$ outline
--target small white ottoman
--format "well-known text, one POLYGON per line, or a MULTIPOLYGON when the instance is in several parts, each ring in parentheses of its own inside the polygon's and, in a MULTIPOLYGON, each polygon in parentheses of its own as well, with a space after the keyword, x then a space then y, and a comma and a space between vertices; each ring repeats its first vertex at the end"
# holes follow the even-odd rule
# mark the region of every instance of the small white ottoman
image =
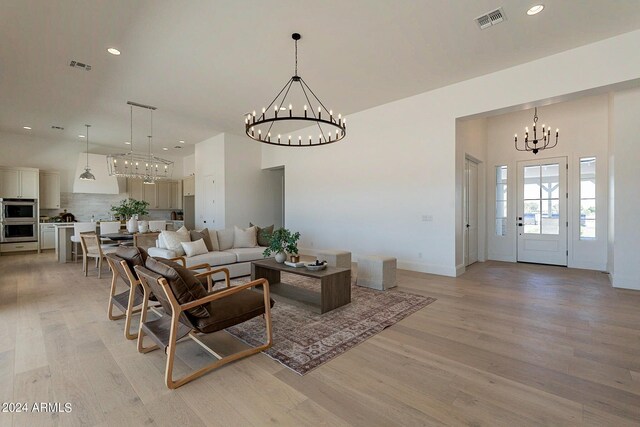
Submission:
POLYGON ((359 256, 357 264, 358 264, 357 285, 367 287, 379 290, 385 290, 396 286, 396 271, 397 261, 395 257, 375 256, 359 256))
POLYGON ((342 268, 351 268, 351 253, 347 251, 327 249, 328 250, 321 250, 318 252, 317 259, 321 261, 327 261, 327 265, 330 266, 342 268))

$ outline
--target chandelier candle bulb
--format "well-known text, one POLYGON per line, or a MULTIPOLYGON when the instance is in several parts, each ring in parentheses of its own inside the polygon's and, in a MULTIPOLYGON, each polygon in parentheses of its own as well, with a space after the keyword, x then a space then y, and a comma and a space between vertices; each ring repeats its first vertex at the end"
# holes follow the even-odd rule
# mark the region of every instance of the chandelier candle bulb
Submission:
POLYGON ((270 143, 271 137, 271 133, 269 132, 267 136, 267 139, 270 143))
POLYGON ((307 118, 307 105, 304 105, 304 117, 307 118))
POLYGON ((281 136, 279 133, 278 138, 278 144, 280 144, 281 140, 281 136))
POLYGON ((301 136, 299 136, 298 140, 299 144, 297 145, 301 145, 301 136))
POLYGON ((289 117, 292 117, 292 104, 289 104, 289 117))
POLYGON ((321 119, 321 108, 319 105, 318 110, 318 119, 321 119))
POLYGON ((288 140, 288 145, 291 145, 291 135, 289 135, 288 140))

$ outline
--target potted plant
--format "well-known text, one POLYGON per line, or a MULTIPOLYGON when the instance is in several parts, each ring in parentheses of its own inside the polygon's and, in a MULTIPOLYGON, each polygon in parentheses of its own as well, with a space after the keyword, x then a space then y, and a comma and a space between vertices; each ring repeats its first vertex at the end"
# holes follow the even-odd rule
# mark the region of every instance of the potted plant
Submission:
POLYGON ((121 219, 128 220, 127 225, 127 230, 132 233, 136 231, 138 227, 137 222, 137 217, 139 216, 148 214, 148 209, 149 203, 143 200, 138 200, 130 198, 121 201, 120 205, 110 207, 112 212, 121 219))
POLYGON ((270 255, 275 253, 275 261, 282 264, 286 259, 286 254, 288 253, 294 255, 298 255, 298 250, 297 243, 300 237, 300 233, 298 232, 292 233, 289 229, 281 228, 274 231, 271 235, 268 246, 262 254, 266 257, 272 256, 270 255))

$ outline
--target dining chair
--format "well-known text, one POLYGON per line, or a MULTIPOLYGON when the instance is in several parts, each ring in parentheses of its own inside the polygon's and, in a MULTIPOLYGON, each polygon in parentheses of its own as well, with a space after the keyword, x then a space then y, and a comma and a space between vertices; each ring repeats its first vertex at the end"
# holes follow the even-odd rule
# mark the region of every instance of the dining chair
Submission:
POLYGON ((117 247, 115 246, 102 247, 99 236, 95 232, 84 232, 80 234, 81 244, 83 252, 83 271, 86 277, 88 274, 88 259, 94 257, 98 271, 98 278, 101 278, 102 263, 106 253, 112 253, 116 251, 117 247))
MULTIPOLYGON (((118 221, 100 221, 100 235, 111 234, 115 234, 119 232, 121 228, 121 223, 118 221)), ((108 238, 101 237, 101 241, 103 245, 103 247, 108 246, 118 246, 118 242, 115 242, 108 238)))
POLYGON ((134 234, 133 239, 133 246, 142 248, 146 250, 150 248, 156 246, 156 242, 160 234, 159 232, 151 232, 147 233, 138 233, 134 234))
POLYGON ((74 225, 74 235, 72 235, 70 239, 73 244, 72 252, 74 256, 74 262, 77 262, 78 256, 78 246, 81 242, 80 234, 86 232, 94 232, 95 234, 96 228, 96 222, 76 222, 72 225, 74 225))
POLYGON ((160 231, 166 230, 167 225, 167 221, 148 221, 149 225, 149 231, 155 232, 160 231))

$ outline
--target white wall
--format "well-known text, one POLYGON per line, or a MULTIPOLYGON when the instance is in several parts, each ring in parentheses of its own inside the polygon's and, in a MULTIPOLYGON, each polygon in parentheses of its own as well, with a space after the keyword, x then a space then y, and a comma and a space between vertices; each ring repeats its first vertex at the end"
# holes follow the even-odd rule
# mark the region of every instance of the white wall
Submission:
POLYGON ((613 94, 613 152, 615 191, 615 201, 614 218, 615 224, 613 246, 612 281, 614 286, 619 287, 640 290, 640 229, 638 225, 638 218, 640 210, 640 169, 638 165, 640 158, 640 88, 613 94))
POLYGON ((195 152, 194 154, 186 156, 183 159, 183 176, 185 177, 196 174, 195 173, 195 152))
MULTIPOLYGON (((486 204, 487 134, 487 121, 484 117, 478 119, 456 120, 456 161, 463 163, 457 167, 464 170, 466 157, 478 162, 478 260, 483 262, 486 258, 486 204)), ((463 194, 456 198, 456 221, 462 224, 462 228, 456 227, 457 232, 464 233, 465 221, 462 202, 463 194)), ((463 244, 462 250, 456 250, 456 269, 458 274, 464 271, 464 253, 466 249, 463 244)), ((462 180, 456 184, 456 191, 462 191, 464 184, 464 175, 457 175, 455 180, 462 180)), ((463 234, 455 237, 463 240, 463 234)))
POLYGON ((196 212, 196 227, 210 227, 216 229, 235 226, 248 227, 250 221, 260 226, 274 225, 281 226, 282 206, 281 174, 266 170, 261 170, 261 148, 259 144, 243 136, 228 134, 221 134, 195 145, 195 155, 196 194, 195 198, 196 212), (207 192, 207 188, 213 191, 207 192))
POLYGON ((550 99, 640 78, 640 55, 636 54, 640 42, 640 30, 555 55, 350 115, 347 136, 342 142, 324 147, 306 149, 263 146, 263 168, 285 165, 287 178, 285 199, 287 226, 302 232, 301 248, 337 247, 351 250, 354 254, 379 253, 396 256, 400 267, 452 276, 456 274, 456 248, 462 249, 461 221, 456 221, 456 206, 461 196, 462 171, 459 157, 464 150, 456 150, 456 118, 492 111, 543 99, 550 99), (422 214, 433 215, 433 222, 421 222, 422 214))
POLYGON ((494 227, 488 227, 489 259, 516 261, 517 225, 515 220, 517 211, 517 192, 516 181, 518 161, 543 159, 554 157, 567 157, 568 169, 567 193, 569 193, 567 218, 570 226, 568 233, 569 267, 603 270, 607 269, 608 201, 608 161, 609 103, 607 94, 585 97, 574 101, 564 102, 538 108, 539 125, 545 124, 560 128, 559 144, 554 148, 537 153, 515 151, 514 142, 514 132, 523 137, 525 125, 531 128, 533 121, 533 110, 526 110, 488 118, 488 170, 487 178, 488 210, 488 224, 492 224, 495 217, 495 166, 508 165, 508 228, 506 236, 496 236, 494 227), (596 156, 596 240, 579 240, 579 219, 580 215, 579 194, 579 158, 596 156))
POLYGON ((195 145, 195 185, 195 218, 196 228, 209 228, 220 229, 225 227, 225 134, 219 134, 195 145))

